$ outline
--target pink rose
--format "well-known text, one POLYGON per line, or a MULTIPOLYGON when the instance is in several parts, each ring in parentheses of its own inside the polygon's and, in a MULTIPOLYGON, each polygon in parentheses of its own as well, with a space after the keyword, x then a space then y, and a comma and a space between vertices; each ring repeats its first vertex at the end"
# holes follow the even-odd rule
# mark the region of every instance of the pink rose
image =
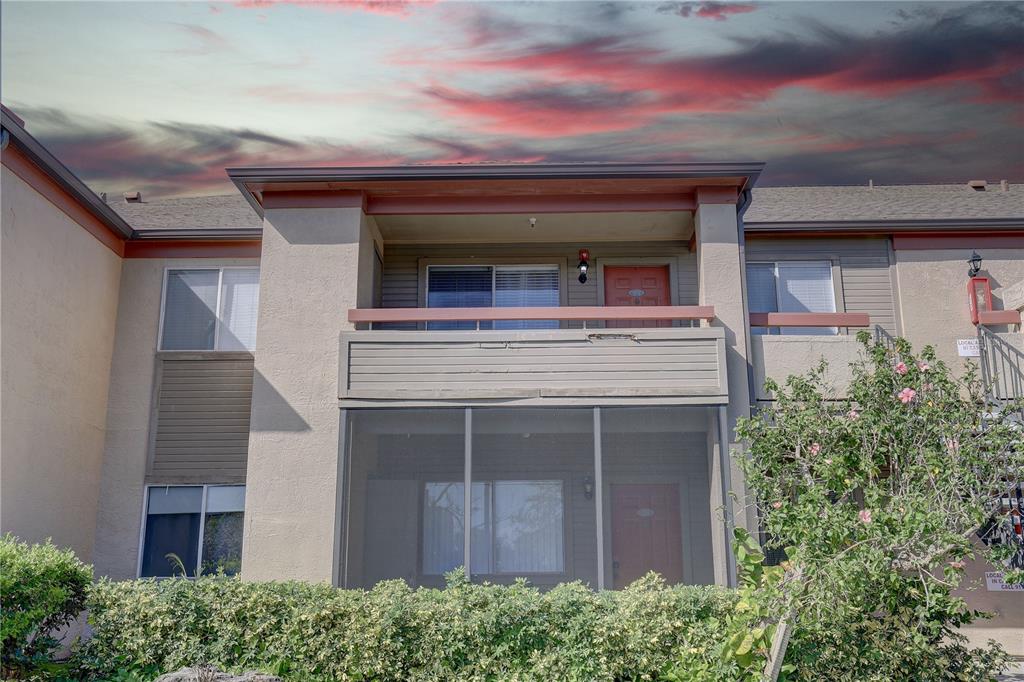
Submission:
POLYGON ((818 455, 821 451, 821 444, 814 442, 810 447, 810 453, 813 455, 818 455))
POLYGON ((955 561, 951 561, 950 564, 951 567, 957 570, 962 570, 965 566, 965 562, 959 560, 955 561))
POLYGON ((782 503, 781 501, 777 501, 772 504, 773 509, 778 509, 782 507, 782 503))
POLYGON ((855 409, 851 409, 847 415, 849 419, 854 420, 858 419, 859 415, 859 412, 855 409))
POLYGON ((833 461, 831 458, 826 458, 823 462, 827 465, 831 465, 833 461))
POLYGON ((905 363, 901 361, 896 364, 895 370, 898 374, 903 375, 907 374, 908 368, 905 363))
POLYGON ((866 524, 871 523, 872 519, 871 511, 867 509, 862 509, 858 514, 860 521, 866 524))
POLYGON ((898 398, 903 404, 907 404, 913 400, 916 395, 916 391, 914 389, 907 387, 900 391, 898 398))
POLYGON ((917 361, 917 367, 920 371, 925 372, 929 371, 930 367, 928 363, 923 361, 917 361))

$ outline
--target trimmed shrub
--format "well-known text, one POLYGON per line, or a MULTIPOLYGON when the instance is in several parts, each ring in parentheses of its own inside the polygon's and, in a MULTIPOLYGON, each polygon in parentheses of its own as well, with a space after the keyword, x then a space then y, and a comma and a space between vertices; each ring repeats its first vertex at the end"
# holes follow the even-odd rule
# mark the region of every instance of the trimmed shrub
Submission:
POLYGON ((53 636, 57 630, 71 623, 83 609, 88 587, 92 581, 92 568, 78 560, 71 550, 60 550, 51 543, 30 545, 21 541, 8 533, 0 539, 0 640, 2 644, 3 679, 28 677, 48 664, 58 642, 53 636))
POLYGON ((595 592, 580 583, 568 583, 544 593, 521 582, 508 586, 469 584, 460 572, 450 576, 448 589, 411 589, 402 581, 383 582, 368 592, 293 582, 247 582, 225 577, 117 582, 102 581, 94 587, 88 604, 94 635, 78 654, 84 673, 103 678, 120 670, 153 667, 166 671, 205 662, 231 671, 262 670, 295 679, 365 680, 655 680, 688 650, 707 650, 718 637, 717 619, 732 609, 733 594, 716 587, 668 587, 653 574, 620 592, 595 592))

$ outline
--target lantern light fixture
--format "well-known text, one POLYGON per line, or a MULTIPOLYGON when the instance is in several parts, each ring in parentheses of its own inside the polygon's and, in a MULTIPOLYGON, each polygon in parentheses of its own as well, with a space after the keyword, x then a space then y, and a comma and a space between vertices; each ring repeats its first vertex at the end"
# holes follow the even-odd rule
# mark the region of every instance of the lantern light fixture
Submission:
POLYGON ((969 266, 969 272, 968 270, 969 277, 976 277, 981 269, 983 258, 975 251, 973 251, 971 257, 967 262, 969 266))
POLYGON ((590 256, 589 250, 584 248, 579 250, 578 254, 579 258, 578 268, 580 275, 579 273, 578 281, 582 284, 586 283, 588 275, 590 256))

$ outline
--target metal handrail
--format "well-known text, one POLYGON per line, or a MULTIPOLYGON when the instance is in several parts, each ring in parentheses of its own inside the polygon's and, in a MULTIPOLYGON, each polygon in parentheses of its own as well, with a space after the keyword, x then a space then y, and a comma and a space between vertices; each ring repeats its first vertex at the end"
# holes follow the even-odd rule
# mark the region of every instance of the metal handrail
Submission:
MULTIPOLYGON (((981 378, 988 402, 994 406, 1000 407, 1012 402, 1024 399, 1024 353, 1003 339, 983 324, 976 326, 979 346, 979 362, 981 378)), ((1024 421, 1024 406, 1016 409, 1018 418, 1024 421)))

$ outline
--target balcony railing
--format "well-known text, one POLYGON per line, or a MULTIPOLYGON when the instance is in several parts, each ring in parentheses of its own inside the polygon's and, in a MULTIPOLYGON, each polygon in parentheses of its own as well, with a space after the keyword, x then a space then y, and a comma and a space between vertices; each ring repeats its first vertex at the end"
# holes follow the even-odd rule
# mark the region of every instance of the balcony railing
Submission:
POLYGON ((662 325, 643 329, 643 322, 670 320, 696 320, 705 323, 715 318, 714 308, 706 306, 627 307, 360 309, 348 311, 352 323, 480 322, 549 320, 586 322, 593 320, 605 322, 605 329, 383 330, 348 331, 341 334, 339 395, 343 406, 391 405, 512 404, 536 405, 655 404, 724 404, 728 402, 724 329, 706 326, 696 328, 662 325))
POLYGON ((350 309, 348 313, 348 321, 354 323, 482 322, 505 321, 582 321, 584 328, 592 321, 606 321, 616 323, 631 321, 670 321, 681 320, 709 322, 715 318, 713 306, 569 306, 565 307, 501 307, 441 308, 396 308, 350 309))
POLYGON ((870 327, 870 316, 865 313, 783 313, 779 312, 763 313, 756 313, 749 313, 751 327, 809 327, 813 328, 822 327, 870 327))

